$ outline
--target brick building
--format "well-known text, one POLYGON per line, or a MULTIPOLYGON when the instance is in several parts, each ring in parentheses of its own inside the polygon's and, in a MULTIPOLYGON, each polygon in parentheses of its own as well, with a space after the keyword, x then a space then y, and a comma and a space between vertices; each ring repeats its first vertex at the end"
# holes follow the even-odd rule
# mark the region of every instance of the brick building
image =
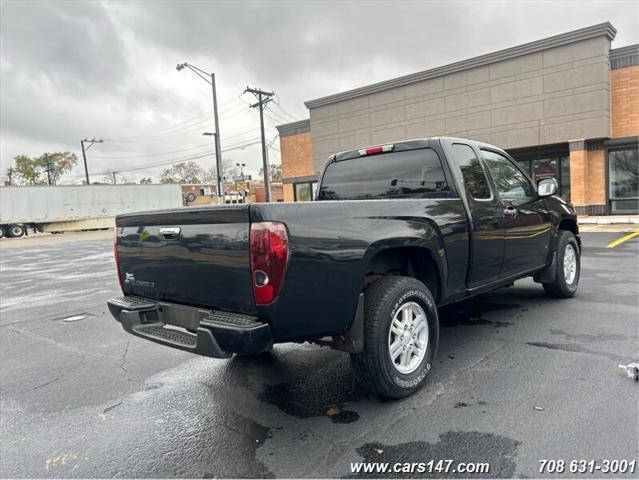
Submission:
POLYGON ((560 196, 571 200, 580 214, 637 213, 639 199, 637 138, 639 134, 639 45, 610 49, 617 30, 609 23, 603 23, 454 63, 306 102, 311 119, 279 126, 285 201, 308 199, 323 163, 330 154, 348 149, 406 139, 442 135, 464 137, 491 143, 508 150, 535 181, 552 175, 560 182, 560 196))

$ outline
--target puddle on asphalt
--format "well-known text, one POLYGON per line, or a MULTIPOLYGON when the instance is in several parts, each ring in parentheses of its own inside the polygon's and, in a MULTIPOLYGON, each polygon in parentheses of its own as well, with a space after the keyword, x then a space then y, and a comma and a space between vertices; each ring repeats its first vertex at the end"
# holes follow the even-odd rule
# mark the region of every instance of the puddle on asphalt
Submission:
POLYGON ((432 459, 455 459, 455 463, 460 462, 490 463, 490 472, 484 473, 431 472, 408 472, 384 474, 373 473, 359 474, 352 474, 345 478, 385 478, 389 477, 416 478, 513 478, 516 466, 514 459, 519 442, 509 438, 491 433, 473 432, 448 432, 441 435, 438 442, 433 444, 421 441, 417 441, 393 445, 385 445, 377 442, 365 444, 356 450, 358 454, 362 456, 364 462, 413 463, 425 463, 432 459))
POLYGON ((478 301, 468 301, 442 307, 439 311, 439 317, 442 327, 470 326, 487 325, 492 325, 495 329, 506 328, 514 324, 513 322, 503 321, 491 321, 486 319, 483 315, 492 312, 506 310, 510 311, 519 309, 521 310, 513 315, 518 318, 524 312, 529 310, 517 304, 504 304, 492 302, 478 301))
POLYGON ((228 418, 221 422, 223 429, 231 431, 235 434, 227 433, 233 437, 217 439, 211 444, 216 446, 212 450, 213 457, 210 463, 211 469, 205 472, 201 478, 275 478, 274 474, 268 470, 265 464, 256 459, 256 452, 271 435, 270 429, 252 420, 235 413, 231 413, 228 418), (238 463, 238 457, 244 460, 238 463))
POLYGON ((287 374, 278 376, 278 369, 273 366, 269 376, 275 379, 286 379, 277 383, 254 386, 256 396, 261 401, 274 406, 289 415, 299 418, 326 416, 334 423, 351 423, 359 420, 359 414, 349 409, 348 405, 370 396, 356 379, 350 364, 348 356, 344 354, 332 354, 326 349, 296 352, 292 351, 284 353, 285 360, 279 368, 287 374), (300 369, 288 369, 287 364, 305 365, 300 369), (302 355, 298 363, 294 358, 298 355, 302 355))

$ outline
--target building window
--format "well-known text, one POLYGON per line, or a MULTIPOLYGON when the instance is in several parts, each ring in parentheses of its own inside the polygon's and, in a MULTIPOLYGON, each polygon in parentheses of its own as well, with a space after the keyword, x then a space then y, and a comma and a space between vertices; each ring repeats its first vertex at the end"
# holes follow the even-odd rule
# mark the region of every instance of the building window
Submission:
POLYGON ((559 194, 565 201, 570 201, 570 164, 568 155, 563 155, 559 156, 553 156, 529 160, 521 160, 516 158, 519 164, 529 175, 536 185, 541 180, 547 178, 555 178, 558 182, 560 187, 559 194))
POLYGON ((313 201, 315 191, 317 186, 317 182, 305 182, 303 183, 297 183, 293 184, 294 190, 294 201, 313 201))
POLYGON ((639 200, 639 152, 636 146, 616 148, 608 150, 608 188, 610 203, 610 208, 613 213, 637 213, 639 200))

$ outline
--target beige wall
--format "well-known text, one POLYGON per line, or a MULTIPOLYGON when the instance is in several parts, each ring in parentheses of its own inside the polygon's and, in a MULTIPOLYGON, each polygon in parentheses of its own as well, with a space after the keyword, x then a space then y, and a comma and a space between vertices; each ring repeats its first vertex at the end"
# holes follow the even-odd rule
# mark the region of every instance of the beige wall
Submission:
POLYGON ((317 172, 330 154, 343 150, 404 139, 441 135, 460 136, 496 144, 504 149, 565 142, 572 139, 609 137, 611 133, 609 37, 601 36, 499 62, 329 104, 310 108, 313 161, 313 169, 317 172))

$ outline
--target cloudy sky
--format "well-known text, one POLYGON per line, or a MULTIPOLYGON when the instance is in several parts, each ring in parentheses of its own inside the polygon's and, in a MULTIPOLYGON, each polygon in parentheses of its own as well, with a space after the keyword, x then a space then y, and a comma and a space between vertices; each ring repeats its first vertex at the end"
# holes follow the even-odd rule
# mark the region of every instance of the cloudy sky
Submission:
MULTIPOLYGON (((243 92, 248 84, 276 92, 276 102, 266 111, 267 140, 276 136, 275 125, 308 117, 304 101, 397 76, 407 74, 609 20, 619 30, 613 48, 639 42, 639 23, 637 1, 419 2, 335 2, 291 1, 285 2, 159 1, 122 2, 79 1, 32 2, 0 1, 0 101, 0 165, 3 175, 17 154, 39 155, 45 152, 69 150, 81 157, 80 138, 104 138, 104 143, 93 146, 88 153, 90 174, 97 181, 109 170, 117 170, 130 179, 157 177, 163 165, 191 158, 207 169, 213 165, 211 138, 200 135, 211 128, 211 88, 188 70, 176 71, 178 62, 187 62, 216 73, 221 120, 220 129, 224 158, 248 164, 249 173, 257 173, 261 162, 258 112, 247 105, 254 99, 243 92)), ((64 182, 78 181, 83 175, 81 161, 64 182)), ((279 161, 277 139, 269 153, 274 161, 279 161)))

